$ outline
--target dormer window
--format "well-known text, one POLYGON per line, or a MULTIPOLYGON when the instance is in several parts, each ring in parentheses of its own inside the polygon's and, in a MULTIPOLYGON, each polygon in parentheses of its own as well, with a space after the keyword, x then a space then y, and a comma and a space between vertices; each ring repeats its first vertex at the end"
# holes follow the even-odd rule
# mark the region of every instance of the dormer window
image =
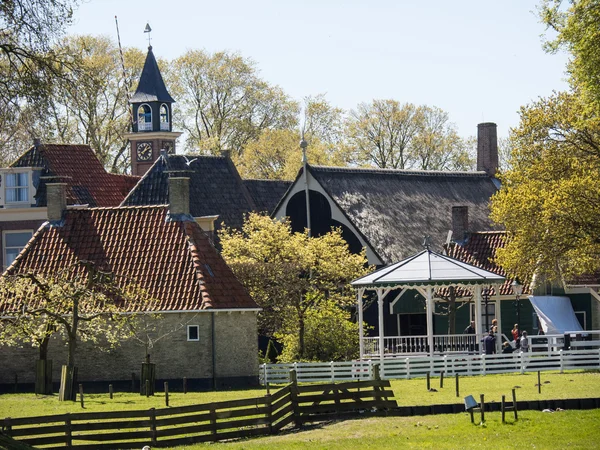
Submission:
POLYGON ((147 104, 141 104, 138 109, 138 131, 152 131, 152 112, 151 107, 147 104))
POLYGON ((163 131, 169 131, 169 115, 168 108, 166 104, 162 104, 160 108, 160 130, 163 131))
POLYGON ((17 172, 15 173, 5 173, 6 185, 5 191, 6 199, 6 203, 21 203, 26 204, 30 202, 29 193, 29 172, 17 172))

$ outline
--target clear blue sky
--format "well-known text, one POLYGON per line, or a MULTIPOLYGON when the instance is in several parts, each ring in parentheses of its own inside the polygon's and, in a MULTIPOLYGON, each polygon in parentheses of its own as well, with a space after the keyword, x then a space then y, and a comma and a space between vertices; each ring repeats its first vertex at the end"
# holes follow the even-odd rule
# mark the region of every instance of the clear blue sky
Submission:
POLYGON ((476 135, 476 124, 485 121, 497 122, 499 136, 507 136, 509 127, 518 125, 518 108, 536 99, 566 88, 565 75, 566 54, 548 55, 542 51, 540 35, 545 31, 535 15, 535 0, 385 0, 298 0, 225 0, 213 1, 187 0, 84 0, 75 13, 75 23, 68 31, 73 34, 107 35, 116 40, 114 16, 118 15, 122 44, 146 50, 148 37, 142 32, 147 21, 152 27, 152 43, 155 56, 172 60, 189 49, 202 48, 211 52, 222 50, 237 51, 256 62, 263 79, 279 86, 295 99, 323 93, 332 104, 347 109, 376 98, 391 98, 399 101, 438 106, 448 112, 462 136, 476 135))

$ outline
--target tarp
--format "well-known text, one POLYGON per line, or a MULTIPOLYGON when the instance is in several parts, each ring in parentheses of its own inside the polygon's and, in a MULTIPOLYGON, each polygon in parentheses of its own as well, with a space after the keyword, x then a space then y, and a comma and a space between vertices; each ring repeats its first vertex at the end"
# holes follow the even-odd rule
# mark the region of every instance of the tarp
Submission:
POLYGON ((562 334, 568 331, 581 331, 582 328, 575 314, 569 297, 553 296, 530 296, 528 297, 538 316, 543 330, 545 334, 562 334))

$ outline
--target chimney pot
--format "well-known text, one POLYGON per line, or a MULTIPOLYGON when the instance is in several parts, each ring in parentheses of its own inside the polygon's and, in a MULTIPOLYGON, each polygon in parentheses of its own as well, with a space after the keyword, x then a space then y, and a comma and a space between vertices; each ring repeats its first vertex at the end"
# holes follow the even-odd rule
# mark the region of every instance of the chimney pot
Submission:
POLYGON ((230 150, 221 150, 220 152, 221 156, 226 158, 230 158, 231 154, 230 150))
POLYGON ((67 183, 59 182, 54 183, 46 183, 47 199, 47 217, 50 222, 56 222, 62 220, 63 214, 66 209, 67 204, 66 199, 66 191, 67 183))
POLYGON ((189 190, 189 185, 190 177, 169 177, 169 210, 171 215, 190 215, 189 198, 190 197, 189 190))
POLYGON ((495 176, 499 166, 498 159, 497 126, 495 123, 478 123, 477 146, 477 170, 486 172, 490 176, 495 176))
POLYGON ((35 146, 36 147, 41 145, 41 142, 40 138, 33 138, 33 146, 35 146))
POLYGON ((454 242, 463 242, 468 232, 469 223, 468 222, 468 206, 452 206, 452 234, 454 242))

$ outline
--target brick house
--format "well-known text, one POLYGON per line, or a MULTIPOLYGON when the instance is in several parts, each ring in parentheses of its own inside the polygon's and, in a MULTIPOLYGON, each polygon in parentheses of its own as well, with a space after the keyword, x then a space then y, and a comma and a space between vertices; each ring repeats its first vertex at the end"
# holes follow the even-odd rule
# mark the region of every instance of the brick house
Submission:
MULTIPOLYGON (((155 345, 151 352, 158 380, 180 380, 186 376, 190 386, 202 387, 240 385, 251 385, 257 382, 258 359, 256 315, 259 309, 193 218, 189 214, 188 178, 171 178, 170 205, 110 207, 104 208, 84 207, 63 208, 67 186, 63 183, 48 183, 49 222, 42 225, 8 270, 8 274, 29 271, 43 273, 67 267, 78 260, 92 261, 98 269, 133 279, 158 302, 150 312, 161 314, 161 325, 176 330, 155 345)), ((90 345, 80 343, 77 352, 79 380, 85 383, 110 382, 127 385, 132 373, 139 373, 140 364, 144 359, 145 348, 130 339, 109 353, 104 353, 90 345)), ((0 368, 0 384, 13 383, 16 375, 21 383, 33 383, 34 362, 37 357, 36 349, 3 347, 3 363, 0 368)), ((66 362, 66 349, 57 337, 49 346, 49 359, 53 359, 54 381, 58 381, 60 366, 66 362)), ((10 313, 11 305, 0 306, 0 314, 10 313)))
POLYGON ((111 174, 106 171, 89 146, 85 145, 42 144, 36 140, 33 146, 7 168, 0 168, 0 228, 2 243, 2 250, 0 254, 0 264, 3 270, 9 266, 42 223, 47 220, 46 182, 56 181, 58 177, 66 183, 66 205, 88 205, 92 207, 106 207, 119 205, 138 180, 138 177, 111 174))

